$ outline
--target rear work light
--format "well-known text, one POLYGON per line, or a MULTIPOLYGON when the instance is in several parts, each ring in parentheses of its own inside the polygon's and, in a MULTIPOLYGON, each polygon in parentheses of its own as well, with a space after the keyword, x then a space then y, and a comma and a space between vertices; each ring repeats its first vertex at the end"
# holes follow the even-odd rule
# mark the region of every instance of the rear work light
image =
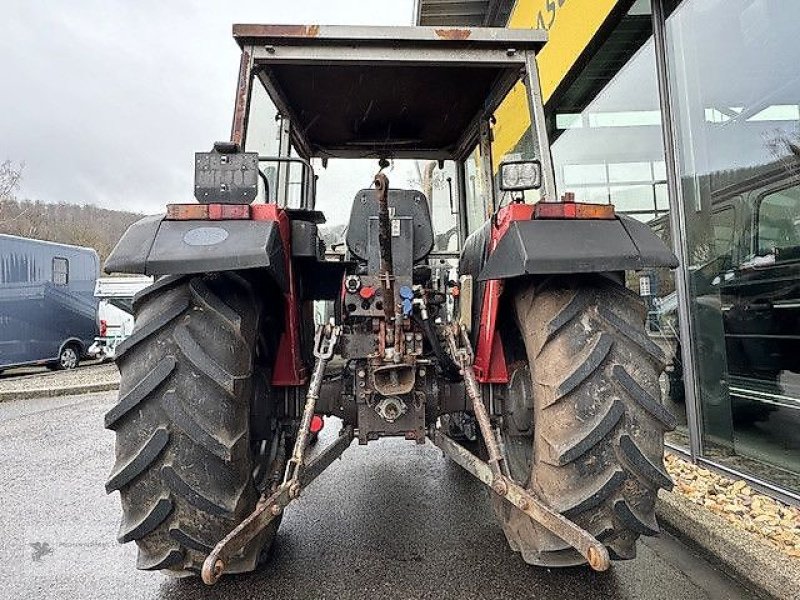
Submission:
POLYGON ((600 204, 578 203, 574 202, 574 193, 565 193, 560 202, 539 202, 534 207, 534 219, 588 219, 611 220, 615 218, 615 210, 613 204, 600 204))
POLYGON ((167 209, 166 220, 245 220, 250 219, 250 206, 238 204, 194 204, 171 204, 167 205, 167 209))
POLYGON ((107 321, 105 320, 100 320, 99 327, 99 334, 101 337, 105 337, 107 333, 107 321))

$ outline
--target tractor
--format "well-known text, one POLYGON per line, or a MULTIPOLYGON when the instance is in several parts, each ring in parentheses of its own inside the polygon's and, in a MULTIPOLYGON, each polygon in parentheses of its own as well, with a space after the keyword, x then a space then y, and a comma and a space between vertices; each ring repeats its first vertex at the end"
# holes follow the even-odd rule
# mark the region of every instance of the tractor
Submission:
POLYGON ((647 226, 604 205, 578 203, 567 190, 558 196, 535 58, 547 41, 545 31, 473 28, 234 25, 232 34, 242 50, 230 139, 195 155, 194 202, 169 204, 164 214, 143 218, 128 229, 104 265, 107 272, 152 275, 155 283, 135 296, 135 332, 116 349, 121 379, 118 401, 105 416, 105 426, 116 432, 116 460, 105 489, 119 492, 123 511, 117 540, 138 544, 138 567, 216 582, 223 574, 252 571, 272 545, 283 513, 315 478, 356 439, 360 445, 396 435, 416 444, 431 443, 488 487, 493 509, 511 547, 530 565, 557 567, 587 564, 598 572, 635 555, 637 537, 659 533, 654 510, 658 490, 672 485, 663 463, 663 436, 676 422, 662 404, 659 380, 666 358, 645 332, 646 304, 625 286, 626 272, 677 266, 676 258, 647 226), (343 244, 325 239, 325 215, 315 207, 325 170, 342 161, 373 162, 368 178, 353 177, 345 197, 353 197, 343 244), (513 105, 517 122, 531 122, 515 146, 501 157, 497 141, 512 134, 496 114, 502 102, 513 105), (342 426, 328 446, 309 448, 323 417, 342 426), (423 165, 416 185, 393 186, 399 164, 423 165), (277 151, 260 153, 258 139, 275 138, 277 151), (275 112, 259 110, 266 99, 275 112))

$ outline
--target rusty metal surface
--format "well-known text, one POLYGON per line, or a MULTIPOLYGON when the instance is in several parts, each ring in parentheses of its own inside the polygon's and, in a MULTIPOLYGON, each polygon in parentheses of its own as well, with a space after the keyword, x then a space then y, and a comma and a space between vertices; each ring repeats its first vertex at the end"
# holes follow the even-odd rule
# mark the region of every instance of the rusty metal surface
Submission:
POLYGON ((434 29, 436 35, 442 39, 451 40, 463 40, 467 39, 471 36, 472 30, 467 28, 451 28, 447 29, 441 28, 434 29))
POLYGON ((214 547, 204 562, 201 574, 203 581, 210 586, 216 583, 225 571, 225 567, 231 556, 237 553, 259 533, 264 530, 274 518, 280 514, 290 501, 299 497, 302 487, 324 470, 334 458, 342 453, 352 439, 352 427, 345 427, 341 437, 349 437, 345 443, 334 444, 315 460, 313 469, 307 470, 304 462, 311 421, 319 394, 326 365, 332 356, 339 332, 339 326, 321 325, 316 331, 314 353, 316 359, 308 389, 303 413, 291 457, 287 463, 283 483, 269 496, 263 495, 259 500, 253 512, 214 547), (303 475, 308 471, 309 478, 304 480, 303 475))
POLYGON ((385 174, 379 173, 374 177, 375 197, 379 207, 378 215, 379 219, 379 231, 378 235, 380 258, 379 276, 383 292, 385 317, 388 325, 394 315, 394 306, 395 302, 393 265, 391 241, 391 220, 389 215, 388 198, 389 181, 385 174))
POLYGON ((606 571, 610 565, 610 558, 604 545, 583 529, 548 507, 526 490, 504 475, 497 475, 495 469, 437 430, 431 437, 432 442, 459 465, 487 485, 496 493, 504 498, 534 520, 575 548, 585 557, 590 567, 597 571, 606 571))
POLYGON ((488 463, 497 480, 491 484, 498 493, 503 490, 503 483, 500 477, 509 473, 505 465, 503 455, 496 437, 493 431, 490 418, 483 401, 479 385, 472 366, 474 355, 468 335, 463 327, 457 324, 446 329, 447 340, 453 357, 460 367, 464 379, 466 395, 469 399, 485 444, 489 458, 488 463))
POLYGON ((384 396, 400 395, 408 393, 414 388, 416 376, 416 366, 412 364, 392 364, 376 367, 372 371, 372 386, 377 393, 384 396))
POLYGON ((297 484, 301 487, 305 487, 318 476, 338 457, 344 452, 353 440, 353 428, 345 425, 340 433, 339 437, 304 469, 297 482, 287 480, 274 492, 268 497, 263 495, 252 513, 215 546, 204 562, 201 574, 203 582, 208 585, 214 585, 224 573, 226 564, 230 558, 268 526, 271 521, 276 518, 291 501, 299 496, 299 488, 293 487, 297 484))
POLYGON ((579 526, 548 507, 519 485, 510 476, 499 443, 492 427, 490 418, 482 399, 479 386, 472 367, 473 354, 468 336, 465 330, 457 324, 446 330, 449 345, 462 370, 467 394, 471 401, 473 410, 489 457, 488 464, 437 430, 433 433, 432 441, 461 466, 484 482, 497 494, 506 499, 530 517, 579 551, 594 570, 603 571, 611 565, 608 552, 604 545, 579 526))
POLYGON ((273 37, 288 38, 313 38, 318 36, 320 31, 320 25, 312 24, 303 25, 289 24, 235 24, 233 27, 233 36, 236 38, 269 38, 273 37))
POLYGON ((232 124, 230 141, 242 148, 244 147, 251 92, 252 80, 251 74, 252 62, 251 52, 243 48, 241 56, 233 119, 232 124))
POLYGON ((292 455, 287 464, 284 483, 290 483, 293 496, 296 489, 298 494, 299 479, 301 471, 304 466, 304 460, 311 421, 315 411, 316 402, 319 396, 325 369, 334 352, 340 330, 340 326, 320 325, 317 330, 315 337, 314 349, 315 363, 306 394, 306 400, 292 455))
POLYGON ((380 26, 317 25, 253 24, 234 24, 233 29, 233 36, 240 45, 255 44, 285 43, 292 40, 298 43, 331 44, 382 44, 388 39, 397 44, 417 44, 426 42, 434 45, 463 46, 467 44, 499 47, 505 50, 509 48, 539 50, 547 40, 547 31, 538 29, 512 29, 489 27, 380 26))

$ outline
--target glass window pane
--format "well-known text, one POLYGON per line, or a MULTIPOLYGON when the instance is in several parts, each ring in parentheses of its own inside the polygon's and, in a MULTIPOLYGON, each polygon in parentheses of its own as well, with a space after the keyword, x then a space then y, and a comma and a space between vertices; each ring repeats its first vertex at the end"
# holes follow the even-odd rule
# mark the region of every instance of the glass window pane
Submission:
POLYGON ((666 183, 663 184, 655 184, 654 188, 656 200, 656 208, 659 210, 669 210, 669 200, 668 189, 666 183))
POLYGON ((716 3, 705 0, 683 0, 667 18, 667 38, 678 155, 678 167, 687 222, 686 241, 690 290, 690 304, 702 417, 704 453, 725 464, 800 492, 800 358, 800 254, 800 158, 795 151, 800 139, 800 71, 797 67, 800 44, 795 25, 800 21, 800 3, 787 1, 731 0, 716 3))
POLYGON ((793 187, 766 195, 759 204, 758 215, 758 240, 759 256, 775 255, 775 261, 800 258, 798 251, 800 247, 800 186, 793 187))
POLYGON ((607 182, 606 164, 564 164, 560 165, 563 172, 564 183, 568 185, 579 185, 603 183, 607 182))
POLYGON ((613 186, 610 188, 611 194, 611 200, 618 212, 624 213, 632 211, 641 211, 652 210, 655 208, 653 187, 648 185, 637 185, 635 186, 613 186))
POLYGON ((628 162, 626 163, 612 163, 608 165, 609 182, 615 183, 649 182, 652 178, 652 168, 650 162, 628 162))
POLYGON ((733 242, 735 222, 735 211, 728 207, 713 213, 711 220, 713 233, 714 257, 721 257, 729 254, 733 242))
POLYGON ((580 202, 600 204, 607 204, 610 200, 610 195, 609 188, 605 186, 589 186, 585 187, 573 188, 572 190, 575 194, 575 201, 580 202))
POLYGON ((482 174, 480 148, 478 144, 465 162, 465 170, 467 217, 468 235, 483 225, 488 218, 488 199, 489 195, 488 184, 482 174))
POLYGON ((52 259, 52 280, 55 285, 67 285, 69 278, 69 263, 67 259, 57 257, 52 259))

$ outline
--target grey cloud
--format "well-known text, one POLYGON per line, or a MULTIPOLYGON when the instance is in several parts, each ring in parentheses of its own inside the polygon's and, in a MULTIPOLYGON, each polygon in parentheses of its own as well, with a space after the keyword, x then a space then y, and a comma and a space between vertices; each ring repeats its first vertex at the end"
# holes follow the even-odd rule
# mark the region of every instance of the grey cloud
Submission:
POLYGON ((229 33, 233 22, 408 24, 411 18, 411 1, 383 0, 374 2, 302 0, 287 2, 225 2, 89 0, 78 2, 4 0, 0 24, 0 157, 26 163, 20 196, 52 202, 87 203, 152 213, 160 211, 165 203, 191 199, 193 152, 208 148, 214 140, 228 138, 239 52, 229 33))

